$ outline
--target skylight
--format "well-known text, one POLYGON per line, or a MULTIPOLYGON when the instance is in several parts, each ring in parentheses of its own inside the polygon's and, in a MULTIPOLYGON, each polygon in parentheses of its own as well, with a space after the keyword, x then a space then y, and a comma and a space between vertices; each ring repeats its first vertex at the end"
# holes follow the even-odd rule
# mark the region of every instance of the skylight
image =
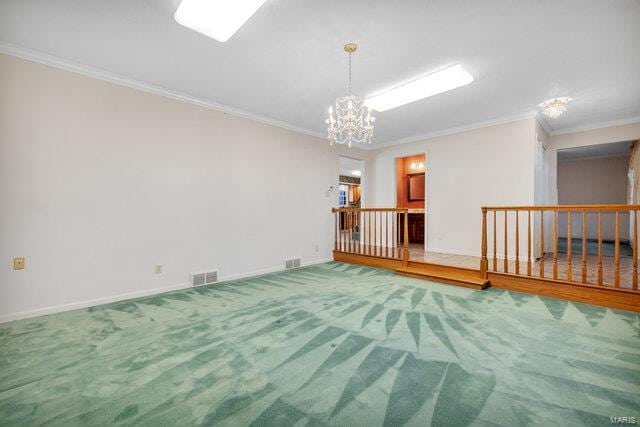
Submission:
POLYGON ((175 20, 180 24, 191 29, 221 42, 225 42, 230 39, 245 22, 263 5, 266 0, 182 0, 174 16, 175 20))
POLYGON ((379 112, 385 111, 391 109, 422 99, 454 89, 468 84, 472 82, 474 78, 462 65, 458 64, 447 68, 424 76, 415 80, 384 91, 365 100, 365 104, 370 108, 379 112))

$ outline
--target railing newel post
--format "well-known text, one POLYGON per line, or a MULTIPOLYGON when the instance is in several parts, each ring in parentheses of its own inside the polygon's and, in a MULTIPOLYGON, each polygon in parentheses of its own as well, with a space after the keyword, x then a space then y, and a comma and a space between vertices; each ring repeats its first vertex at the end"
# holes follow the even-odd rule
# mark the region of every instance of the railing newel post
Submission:
POLYGON ((482 222, 481 251, 481 255, 480 270, 482 278, 487 279, 488 273, 487 274, 488 269, 487 246, 487 221, 486 223, 487 207, 481 207, 482 215, 482 222))

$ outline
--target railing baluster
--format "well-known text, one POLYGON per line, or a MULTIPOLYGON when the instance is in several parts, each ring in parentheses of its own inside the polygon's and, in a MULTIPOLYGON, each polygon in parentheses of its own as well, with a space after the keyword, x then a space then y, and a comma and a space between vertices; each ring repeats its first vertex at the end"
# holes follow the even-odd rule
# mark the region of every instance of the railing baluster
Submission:
POLYGON ((394 243, 393 239, 394 237, 393 228, 393 224, 395 212, 391 211, 390 214, 390 221, 389 219, 390 225, 390 250, 389 248, 390 254, 389 258, 394 258, 394 243))
POLYGON ((508 238, 507 221, 508 213, 506 209, 504 212, 504 266, 503 268, 505 273, 508 273, 508 261, 507 254, 508 238))
POLYGON ((616 288, 620 287, 620 272, 619 268, 620 252, 619 243, 620 245, 619 226, 619 211, 615 211, 615 240, 614 261, 615 265, 614 278, 614 285, 616 288))
POLYGON ((343 240, 344 246, 344 251, 348 253, 349 235, 349 223, 348 212, 345 211, 343 218, 344 224, 343 240))
POLYGON ((341 216, 342 214, 339 210, 335 213, 337 213, 337 230, 338 246, 338 250, 341 251, 342 251, 341 242, 342 233, 341 232, 341 216))
POLYGON ((638 223, 637 218, 637 210, 633 210, 629 212, 633 215, 633 269, 632 288, 636 291, 638 288, 638 236, 637 227, 638 223))
POLYGON ((357 254, 357 249, 358 243, 356 238, 357 232, 357 223, 356 212, 352 212, 352 232, 353 252, 357 254))
POLYGON ((529 209, 527 212, 527 275, 530 276, 532 275, 531 248, 532 244, 531 239, 531 212, 529 209))
POLYGON ((346 212, 342 212, 340 217, 341 225, 340 233, 341 245, 341 250, 346 253, 346 245, 345 234, 347 229, 346 226, 346 212))
POLYGON ((382 212, 378 210, 378 227, 376 230, 376 234, 378 237, 378 243, 376 247, 378 251, 378 256, 382 256, 382 212))
POLYGON ((363 254, 368 255, 368 250, 367 227, 367 219, 368 215, 367 211, 362 211, 362 221, 361 232, 363 247, 363 254))
POLYGON ((553 279, 555 280, 557 279, 558 265, 557 259, 558 253, 558 212, 556 209, 554 212, 553 235, 553 279))
POLYGON ((408 221, 408 210, 405 210, 404 215, 404 233, 403 256, 403 264, 405 267, 408 266, 409 256, 409 244, 408 221))
POLYGON ((396 252, 397 242, 396 231, 397 233, 396 226, 396 221, 397 213, 395 210, 393 213, 392 211, 391 222, 392 222, 391 227, 392 249, 392 258, 396 258, 396 252))
POLYGON ((353 222, 352 220, 353 236, 353 249, 354 253, 358 253, 358 246, 357 231, 358 227, 357 214, 356 212, 352 212, 352 216, 353 222))
POLYGON ((540 225, 540 250, 541 254, 540 259, 540 271, 539 273, 540 277, 544 277, 545 274, 544 269, 544 212, 545 211, 541 210, 540 225))
POLYGON ((382 242, 383 236, 382 230, 383 224, 383 212, 379 210, 378 215, 378 245, 379 249, 378 253, 379 257, 384 255, 383 248, 383 240, 382 242))
POLYGON ((570 210, 567 213, 567 270, 566 277, 567 281, 572 281, 572 243, 571 222, 572 216, 570 210))
POLYGON ((384 255, 384 235, 383 231, 384 225, 384 212, 380 210, 379 215, 379 243, 380 249, 379 256, 383 257, 384 255))
POLYGON ((352 249, 353 253, 357 253, 358 248, 357 250, 356 229, 357 221, 356 216, 356 212, 351 210, 350 215, 351 213, 352 235, 352 242, 353 246, 352 249))
POLYGON ((353 248, 353 252, 357 254, 358 248, 358 242, 356 238, 357 236, 357 223, 356 212, 352 212, 352 232, 353 248))
POLYGON ((493 266, 493 271, 497 271, 497 231, 496 210, 494 210, 493 213, 493 266))
POLYGON ((388 212, 385 212, 385 238, 386 242, 385 247, 385 252, 387 259, 389 256, 389 244, 388 225, 388 212))
POLYGON ((517 209, 515 212, 516 220, 515 225, 516 223, 515 245, 515 274, 519 274, 519 263, 520 265, 519 258, 519 212, 517 209))
POLYGON ((602 211, 598 211, 598 250, 597 261, 598 265, 597 270, 597 280, 599 286, 603 285, 603 281, 602 258, 602 211))
POLYGON ((347 212, 347 216, 348 220, 347 222, 348 226, 348 237, 347 235, 348 241, 348 252, 352 253, 352 217, 351 212, 347 212))
POLYGON ((372 255, 372 247, 371 222, 371 211, 369 211, 368 214, 368 247, 369 255, 372 255))
POLYGON ((375 211, 374 212, 373 214, 374 220, 373 234, 374 240, 374 256, 377 256, 378 254, 377 241, 378 241, 377 232, 377 213, 379 212, 375 211))
POLYGON ((359 232, 359 212, 353 212, 354 222, 354 248, 356 253, 359 253, 360 249, 359 232))
POLYGON ((383 232, 385 221, 386 212, 382 211, 380 213, 380 223, 381 243, 381 256, 385 256, 385 235, 383 232))
POLYGON ((587 281, 587 244, 586 246, 587 238, 587 225, 586 221, 587 219, 586 212, 584 209, 582 212, 582 261, 581 278, 581 282, 586 285, 587 281))
POLYGON ((358 231, 358 240, 360 249, 360 253, 363 254, 365 253, 364 236, 363 232, 364 228, 364 217, 365 213, 362 211, 358 211, 359 224, 358 231))
POLYGON ((334 250, 338 250, 338 240, 339 216, 339 212, 335 210, 334 215, 334 250))
POLYGON ((394 228, 396 232, 395 242, 396 244, 396 255, 400 260, 402 256, 400 248, 400 225, 400 213, 396 211, 395 218, 395 226, 394 228))
POLYGON ((380 232, 380 256, 384 256, 383 245, 383 213, 384 212, 380 211, 379 234, 380 232))
POLYGON ((357 236, 358 254, 362 254, 363 247, 362 242, 362 223, 361 219, 362 215, 362 213, 360 210, 356 212, 357 224, 357 236))

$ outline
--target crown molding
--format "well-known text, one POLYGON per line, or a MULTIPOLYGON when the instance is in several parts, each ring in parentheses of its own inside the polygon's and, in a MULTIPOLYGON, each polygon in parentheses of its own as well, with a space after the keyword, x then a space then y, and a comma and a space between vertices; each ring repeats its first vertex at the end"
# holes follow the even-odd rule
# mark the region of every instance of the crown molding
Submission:
POLYGON ((37 51, 9 43, 0 41, 0 53, 57 68, 120 85, 206 108, 229 114, 298 133, 323 139, 327 135, 281 121, 204 99, 195 97, 131 78, 106 71, 37 51))
POLYGON ((585 126, 581 126, 553 131, 548 136, 555 136, 587 131, 605 128, 630 124, 640 123, 640 116, 637 116, 626 119, 616 120, 604 122, 600 122, 592 125, 585 126))
POLYGON ((544 130, 548 137, 553 131, 553 130, 546 117, 538 111, 535 116, 537 121, 544 130))
MULTIPOLYGON (((263 116, 215 102, 174 91, 155 85, 106 71, 6 42, 0 41, 0 53, 72 72, 105 81, 165 97, 236 116, 294 132, 322 139, 326 138, 325 134, 267 117, 263 116)), ((593 125, 557 130, 553 131, 545 118, 540 115, 538 111, 530 111, 522 114, 478 122, 471 124, 413 136, 371 145, 354 147, 363 150, 376 150, 384 148, 468 131, 490 126, 504 124, 529 118, 535 118, 550 136, 560 135, 634 123, 640 123, 640 116, 627 119, 598 123, 593 125)))
POLYGON ((449 128, 442 130, 413 136, 373 145, 362 148, 366 150, 375 150, 409 143, 422 141, 435 138, 464 132, 497 125, 505 124, 526 119, 535 118, 537 113, 536 111, 529 111, 522 114, 483 121, 467 125, 449 128))

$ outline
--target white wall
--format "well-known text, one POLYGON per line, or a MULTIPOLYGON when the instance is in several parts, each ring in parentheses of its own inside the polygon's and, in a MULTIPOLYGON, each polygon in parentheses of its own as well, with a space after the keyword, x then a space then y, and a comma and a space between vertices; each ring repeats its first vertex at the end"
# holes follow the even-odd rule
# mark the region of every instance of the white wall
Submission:
MULTIPOLYGON (((325 195, 326 188, 338 185, 338 154, 346 153, 323 140, 186 103, 0 54, 0 199, 3 205, 0 220, 0 321, 186 286, 189 272, 218 267, 223 278, 281 268, 285 257, 301 256, 306 263, 330 258, 332 231, 330 208, 335 205, 336 193, 325 195), (26 270, 13 272, 11 263, 13 256, 26 256, 26 270), (164 274, 154 275, 154 265, 162 264, 164 274)), ((351 149, 349 155, 366 159, 365 151, 351 149)))
MULTIPOLYGON (((557 173, 558 187, 558 198, 559 204, 627 204, 627 195, 629 156, 616 156, 618 157, 590 158, 559 161, 557 173)), ((603 213, 602 224, 602 237, 606 240, 613 240, 615 236, 615 213, 603 213)), ((587 237, 593 239, 598 238, 598 222, 597 213, 587 215, 587 237)), ((629 240, 629 213, 620 213, 620 239, 629 240)), ((572 214, 572 238, 582 237, 582 221, 581 214, 572 214)), ((567 213, 559 213, 558 234, 561 238, 567 236, 567 213)))
MULTIPOLYGON (((481 206, 530 205, 534 204, 534 157, 535 119, 531 118, 401 145, 376 150, 368 168, 369 174, 369 206, 387 207, 395 206, 395 158, 415 154, 426 153, 427 171, 426 212, 425 216, 427 249, 439 252, 479 256, 481 240, 481 206)), ((502 254, 503 240, 501 214, 498 214, 498 252, 502 254)), ((513 227, 514 217, 510 216, 510 240, 514 238, 513 227)), ((526 248, 526 243, 522 241, 521 255, 526 248)), ((513 254, 513 239, 510 244, 510 255, 513 254)), ((527 226, 521 220, 521 227, 527 226)))

